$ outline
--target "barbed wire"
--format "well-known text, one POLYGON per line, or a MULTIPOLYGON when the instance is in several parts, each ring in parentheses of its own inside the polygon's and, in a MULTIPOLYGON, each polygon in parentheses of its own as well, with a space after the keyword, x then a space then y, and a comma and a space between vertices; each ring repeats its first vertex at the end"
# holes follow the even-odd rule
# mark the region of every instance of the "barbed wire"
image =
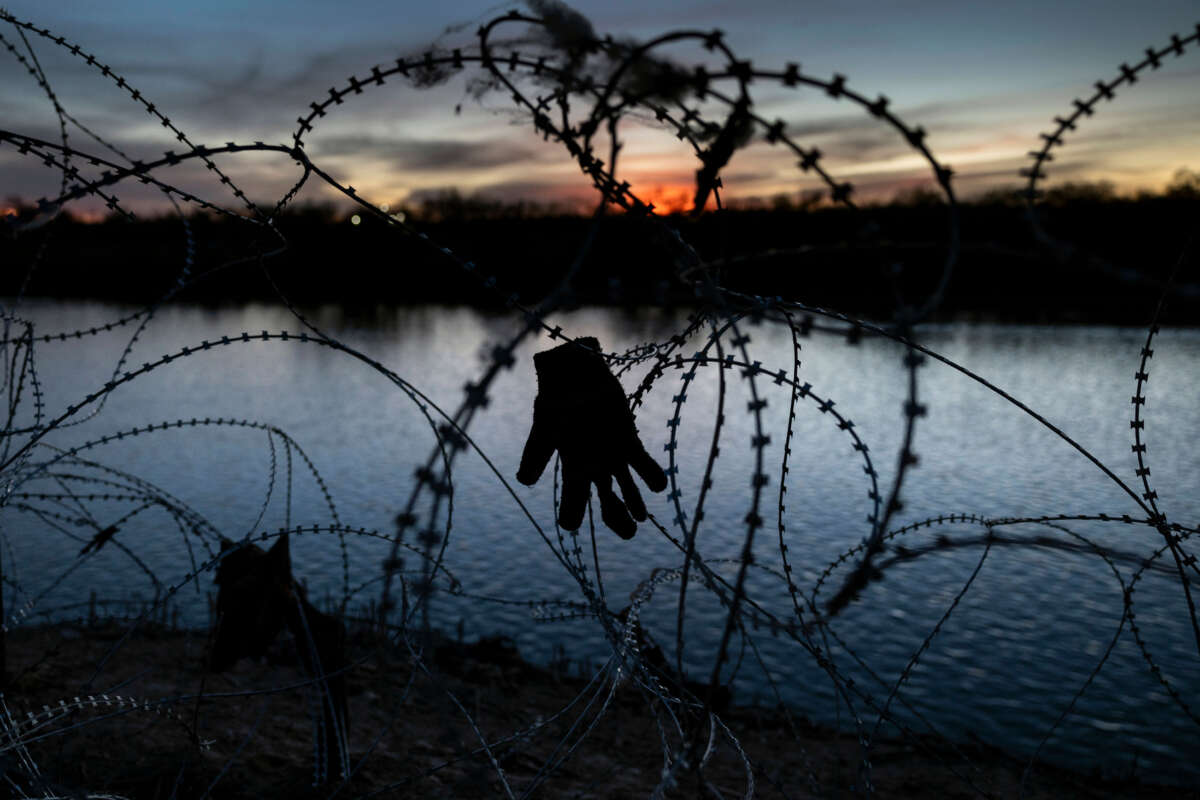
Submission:
MULTIPOLYGON (((0 219, 0 235, 38 239, 12 302, 4 305, 0 354, 8 408, 0 435, 0 620, 0 754, 12 796, 108 796, 129 783, 118 758, 75 770, 64 756, 138 715, 164 715, 176 728, 157 732, 173 784, 133 785, 138 796, 209 796, 293 780, 263 771, 253 752, 280 747, 299 754, 314 796, 370 796, 399 791, 445 792, 449 773, 511 799, 583 784, 613 727, 641 725, 639 746, 658 759, 633 790, 650 797, 756 795, 763 776, 781 792, 887 794, 878 759, 886 730, 936 763, 957 786, 983 797, 1030 791, 1037 762, 1130 637, 1150 676, 1195 737, 1194 672, 1200 633, 1191 586, 1199 577, 1193 534, 1152 486, 1145 433, 1150 365, 1166 299, 1195 294, 1192 230, 1161 289, 1134 374, 1132 433, 1136 483, 1028 401, 930 346, 926 323, 945 301, 962 250, 953 170, 934 155, 924 132, 838 74, 817 78, 793 63, 763 69, 733 50, 720 31, 679 30, 639 43, 598 35, 580 14, 549 0, 487 20, 459 47, 435 48, 357 73, 307 104, 288 143, 197 144, 159 106, 92 52, 60 35, 0 10, 17 37, 0 43, 57 114, 59 142, 0 128, 0 152, 58 175, 57 193, 0 219), (649 124, 685 143, 698 161, 693 213, 725 209, 723 172, 749 143, 762 141, 824 187, 829 203, 864 220, 847 246, 880 253, 892 246, 818 148, 796 140, 785 121, 760 115, 756 86, 848 102, 919 157, 944 200, 944 239, 913 246, 904 256, 936 277, 914 292, 889 261, 877 288, 894 298, 888 318, 871 320, 794 297, 755 295, 725 284, 731 271, 807 253, 812 247, 703 251, 624 178, 625 124, 649 124), (599 354, 629 390, 632 411, 665 414, 667 498, 631 551, 656 536, 675 562, 643 561, 626 604, 617 589, 628 577, 599 544, 589 502, 586 531, 560 528, 558 464, 551 483, 553 534, 472 431, 535 338, 591 349, 563 311, 575 303, 579 275, 611 213, 622 213, 638 226, 617 248, 649 254, 662 276, 695 298, 690 313, 663 337, 599 354), (596 189, 596 208, 585 234, 544 298, 523 297, 486 263, 342 182, 307 147, 320 125, 391 82, 421 92, 456 75, 473 75, 475 93, 502 95, 542 141, 558 144, 596 189), (1103 563, 1120 588, 1121 618, 1094 666, 1055 674, 1063 700, 1008 782, 937 720, 911 686, 925 671, 953 669, 929 658, 1005 555, 1051 554, 1059 564, 1103 563), (285 292, 275 274, 290 247, 283 216, 312 181, 489 294, 512 322, 453 400, 437 402, 421 375, 401 371, 325 327, 285 292), (417 412, 433 441, 423 458, 411 441, 400 457, 413 468, 389 506, 393 529, 355 523, 370 512, 340 494, 302 432, 240 414, 98 427, 130 386, 248 348, 315 347, 388 383, 417 412), (1092 465, 1096 481, 1123 491, 1126 509, 1001 516, 977 509, 904 520, 910 488, 921 483, 917 444, 941 424, 926 375, 935 364, 967 378, 1092 465), (128 225, 138 220, 121 197, 135 184, 159 190, 183 226, 173 281, 146 306, 85 327, 45 323, 23 302, 65 211, 79 201, 98 202, 128 225), (251 521, 227 537, 221 510, 199 507, 122 462, 118 442, 171 448, 178 434, 202 443, 220 428, 266 435, 261 496, 242 485, 251 521), (462 618, 494 606, 520 611, 531 629, 573 622, 604 646, 602 664, 547 698, 536 678, 510 683, 503 712, 483 708, 471 670, 531 670, 500 641, 468 643, 438 631, 443 607, 462 618), (216 272, 262 276, 299 328, 215 333, 134 365, 160 325, 158 311, 216 272), (451 545, 475 510, 509 502, 524 526, 536 532, 572 593, 550 595, 553 579, 529 575, 521 589, 476 586, 451 545), (44 45, 88 68, 179 143, 158 158, 134 158, 64 107, 36 54, 44 45), (802 437, 828 425, 844 435, 867 483, 864 513, 825 546, 809 550, 812 524, 786 493, 834 462, 832 447, 812 461, 796 459, 802 437), (900 354, 895 386, 872 375, 870 384, 899 394, 899 423, 864 422, 841 386, 818 392, 800 353, 861 346, 867 338, 900 354), (231 609, 222 598, 230 571, 294 541, 336 542, 341 589, 319 610, 300 575, 254 582, 257 610, 231 609), (944 600, 898 662, 847 636, 850 630, 877 632, 891 598, 880 581, 920 593, 913 569, 974 557, 966 576, 939 578, 944 600), (46 351, 123 332, 130 334, 103 381, 63 397, 38 369, 46 351), (291 643, 260 642, 269 661, 220 677, 210 670, 221 633, 282 603, 291 643), (1191 625, 1197 652, 1164 662, 1134 608, 1134 589, 1149 577, 1178 586, 1183 598, 1154 611, 1191 625), (804 714, 828 701, 849 720, 852 778, 824 764, 795 719, 796 690, 804 714), (299 173, 278 199, 256 203, 213 159, 285 155, 299 173), (730 695, 735 681, 755 667, 787 723, 767 752, 730 695), (63 600, 89 570, 112 570, 115 551, 152 591, 150 599, 63 600), (397 769, 390 756, 391 732, 432 706, 446 744, 397 769), (188 212, 208 213, 256 236, 242 251, 211 264, 197 256, 202 235, 188 212), (313 747, 288 740, 268 711, 304 693, 313 747), (185 588, 203 599, 210 579, 219 587, 204 646, 197 622, 179 624, 185 588), (69 646, 78 649, 80 693, 35 677, 69 646), (780 652, 791 668, 830 683, 827 694, 794 689, 775 673, 780 652), (161 177, 167 168, 199 164, 212 185, 186 190, 161 177), (155 648, 187 655, 125 674, 115 665, 155 648), (494 495, 481 496, 477 475, 462 481, 460 456, 478 457, 494 495), (663 53, 681 44, 701 47, 706 61, 688 66, 663 53), (78 644, 47 639, 81 608, 78 644), (162 557, 164 519, 179 532, 174 563, 162 557), (796 775, 765 770, 766 761, 790 759, 796 775), (775 537, 763 537, 773 495, 775 537), (347 685, 372 699, 347 705, 347 685), (160 699, 136 696, 133 683, 153 689, 160 699)), ((1124 87, 1200 40, 1200 27, 1101 82, 1047 133, 1023 174, 1033 235, 1060 258, 1078 260, 1088 246, 1052 238, 1038 217, 1039 182, 1066 134, 1124 87)), ((1087 253, 1086 267, 1136 284, 1146 278, 1087 253)), ((1186 742, 1162 758, 1190 777, 1186 742)), ((533 561, 520 547, 511 557, 520 573, 533 561)))

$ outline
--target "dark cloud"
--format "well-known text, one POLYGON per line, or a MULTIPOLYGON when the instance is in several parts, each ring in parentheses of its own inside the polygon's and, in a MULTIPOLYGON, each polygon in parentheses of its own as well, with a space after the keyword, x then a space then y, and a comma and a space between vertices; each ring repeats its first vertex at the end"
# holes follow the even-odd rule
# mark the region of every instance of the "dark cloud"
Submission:
MULTIPOLYGON (((786 128, 787 135, 796 144, 805 148, 817 146, 830 157, 843 161, 858 161, 895 155, 909 147, 902 135, 891 125, 864 114, 860 117, 830 117, 807 120, 801 123, 789 123, 786 128)), ((951 129, 945 126, 938 126, 937 133, 944 133, 951 129)))
POLYGON ((847 160, 852 162, 867 161, 878 158, 895 155, 909 146, 893 132, 886 131, 881 134, 867 133, 852 135, 844 135, 826 143, 826 148, 830 150, 830 155, 837 158, 839 162, 847 160))
POLYGON ((1023 183, 1028 179, 1020 177, 1017 168, 1008 168, 1004 169, 981 169, 977 170, 967 169, 955 172, 953 178, 955 185, 980 181, 991 183, 1000 182, 1006 182, 1014 184, 1023 183))
MULTIPOLYGON (((720 173, 725 187, 735 187, 740 184, 748 184, 766 181, 777 181, 780 177, 780 172, 775 170, 744 170, 740 171, 728 171, 720 173)), ((688 172, 686 176, 690 179, 692 175, 688 172)))
POLYGON ((785 129, 788 136, 794 141, 800 144, 802 139, 825 138, 830 136, 862 131, 880 127, 880 122, 864 115, 860 117, 848 117, 844 116, 817 118, 798 123, 794 122, 788 122, 785 129))
MULTIPOLYGON (((580 179, 556 181, 517 180, 498 182, 481 186, 474 192, 474 196, 485 199, 506 202, 535 199, 541 202, 554 202, 568 204, 588 204, 598 202, 600 196, 598 191, 580 179)), ((408 200, 418 202, 426 198, 434 198, 453 190, 442 188, 414 191, 408 200)))
MULTIPOLYGON (((107 62, 113 71, 191 134, 195 131, 253 130, 256 138, 283 137, 296 127, 296 116, 309 110, 310 103, 327 100, 330 87, 345 87, 351 74, 366 79, 374 65, 393 66, 398 55, 415 58, 420 46, 399 52, 394 44, 348 44, 282 55, 253 40, 225 42, 204 53, 175 52, 152 38, 139 47, 122 48, 107 62)), ((44 43, 38 48, 54 55, 54 68, 49 72, 51 85, 68 100, 69 112, 97 106, 136 116, 139 108, 98 69, 56 47, 44 43)), ((5 104, 27 109, 37 106, 39 89, 28 79, 18 95, 12 87, 0 87, 5 104)), ((435 90, 423 89, 424 103, 443 103, 448 115, 463 96, 462 88, 439 87, 435 90)), ((388 79, 384 88, 368 87, 365 95, 380 95, 407 86, 411 92, 414 83, 397 76, 388 79)), ((363 110, 352 97, 331 112, 363 110)))
MULTIPOLYGON (((999 109, 1010 108, 1016 102, 1022 108, 1024 99, 1021 95, 1009 92, 998 92, 959 97, 950 100, 929 102, 918 105, 894 109, 894 113, 908 125, 914 125, 930 120, 959 120, 965 112, 994 113, 999 109)), ((975 126, 957 122, 950 122, 956 128, 971 128, 975 126)), ((938 122, 939 129, 943 128, 943 122, 938 122)))
MULTIPOLYGON (((801 121, 787 121, 785 132, 795 143, 805 146, 812 142, 850 137, 858 149, 904 142, 901 133, 889 123, 869 115, 864 109, 850 113, 805 119, 801 121)), ((981 98, 973 98, 968 100, 934 103, 896 111, 898 118, 911 128, 924 127, 930 135, 977 130, 982 126, 976 121, 962 117, 963 113, 973 109, 995 111, 997 104, 981 98)))
POLYGON ((464 170, 485 169, 532 161, 538 157, 539 151, 518 143, 501 139, 488 139, 477 141, 375 137, 363 135, 323 137, 314 143, 312 152, 313 158, 352 158, 356 160, 384 161, 397 168, 417 170, 464 170))

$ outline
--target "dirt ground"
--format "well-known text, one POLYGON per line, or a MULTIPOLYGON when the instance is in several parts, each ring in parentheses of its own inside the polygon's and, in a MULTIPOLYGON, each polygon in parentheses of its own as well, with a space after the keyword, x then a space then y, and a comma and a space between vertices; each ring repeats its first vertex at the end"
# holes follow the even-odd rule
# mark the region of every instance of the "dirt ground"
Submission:
MULTIPOLYGON (((112 796, 131 798, 359 797, 468 798, 527 796, 542 798, 650 798, 663 779, 665 753, 680 753, 684 745, 673 718, 705 749, 712 726, 703 712, 664 705, 633 681, 592 683, 564 671, 530 666, 503 639, 464 644, 439 639, 428 643, 418 664, 409 648, 352 635, 347 681, 352 778, 315 786, 312 700, 289 644, 280 642, 262 662, 245 661, 219 676, 204 671, 207 635, 147 625, 128 635, 129 625, 111 622, 23 629, 7 635, 8 680, 3 699, 25 747, 13 746, 8 732, 0 762, 10 796, 112 796)), ((860 749, 855 738, 810 724, 794 713, 734 705, 720 716, 731 737, 718 728, 702 769, 678 768, 662 797, 789 798, 863 796, 860 749)), ((1019 797, 1024 762, 989 747, 917 740, 875 742, 870 755, 872 793, 881 798, 1019 797)), ((1200 797, 1200 792, 1080 774, 1038 765, 1023 796, 1031 798, 1200 797)))

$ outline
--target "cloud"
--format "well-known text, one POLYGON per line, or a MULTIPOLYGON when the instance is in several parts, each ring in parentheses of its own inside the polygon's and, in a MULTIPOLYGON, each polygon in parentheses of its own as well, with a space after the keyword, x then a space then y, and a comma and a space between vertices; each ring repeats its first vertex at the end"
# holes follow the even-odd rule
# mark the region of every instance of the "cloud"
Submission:
MULTIPOLYGON (((556 203, 572 205, 597 203, 600 197, 599 192, 581 179, 577 178, 573 180, 513 180, 496 182, 480 186, 472 194, 479 198, 504 202, 529 201, 556 203)), ((448 187, 436 187, 416 190, 409 195, 407 202, 418 203, 425 199, 436 198, 454 189, 448 187)))
MULTIPOLYGON (((351 74, 366 79, 373 65, 392 66, 401 52, 392 44, 345 44, 308 51, 283 53, 258 41, 227 40, 197 53, 185 46, 169 47, 151 36, 126 48, 101 48, 116 57, 99 56, 113 71, 191 135, 199 139, 216 137, 285 138, 296 128, 296 116, 308 112, 310 103, 328 100, 330 87, 345 87, 351 74)), ((109 111, 136 118, 141 114, 140 107, 97 68, 56 48, 42 46, 51 84, 72 113, 109 111)), ((424 89, 414 103, 411 85, 398 76, 389 78, 383 91, 372 85, 366 93, 367 103, 355 103, 353 95, 330 112, 332 116, 352 115, 373 109, 372 96, 384 94, 400 113, 441 104, 448 114, 463 93, 461 88, 424 89), (396 103, 396 90, 406 88, 410 97, 396 103)), ((0 102, 23 110, 21 118, 47 103, 39 88, 30 80, 17 80, 17 86, 0 84, 0 102)))
POLYGON ((346 158, 358 161, 380 161, 400 169, 453 171, 487 169, 530 162, 539 158, 539 151, 512 141, 494 138, 475 141, 422 139, 401 137, 389 138, 364 135, 326 136, 313 144, 313 158, 346 158))
MULTIPOLYGON (((788 122, 785 131, 791 141, 806 149, 816 146, 829 157, 843 163, 870 160, 896 155, 909 149, 909 145, 896 128, 864 113, 851 116, 833 116, 806 120, 800 123, 788 122)), ((951 123, 939 125, 929 133, 938 135, 959 131, 976 129, 971 126, 951 123)))
MULTIPOLYGON (((767 181, 777 181, 781 178, 780 171, 772 169, 745 169, 739 170, 731 169, 721 173, 722 180, 727 188, 767 181)), ((692 175, 681 171, 684 180, 689 181, 692 175)))

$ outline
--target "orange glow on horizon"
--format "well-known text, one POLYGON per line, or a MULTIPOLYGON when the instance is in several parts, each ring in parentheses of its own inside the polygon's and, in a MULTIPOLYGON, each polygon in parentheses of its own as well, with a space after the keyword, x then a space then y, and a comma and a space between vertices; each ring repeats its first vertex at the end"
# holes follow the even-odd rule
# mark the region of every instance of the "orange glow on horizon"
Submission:
MULTIPOLYGON (((1125 174, 1094 168, 1052 175, 1040 188, 1052 189, 1065 183, 1110 183, 1117 198, 1132 200, 1145 193, 1162 194, 1176 175, 1179 166, 1165 167, 1155 164, 1138 170, 1128 169, 1125 174)), ((920 187, 934 188, 923 163, 916 169, 891 169, 859 175, 852 169, 841 174, 854 175, 855 202, 886 206, 905 190, 920 187)), ((642 202, 653 205, 655 213, 662 216, 694 213, 695 186, 688 175, 672 175, 660 173, 652 178, 639 180, 633 175, 630 189, 642 202)), ((547 212, 588 215, 594 211, 597 196, 593 193, 582 194, 576 186, 543 189, 525 194, 501 195, 498 200, 487 194, 469 194, 464 197, 516 206, 523 201, 547 208, 547 212)), ((769 207, 778 197, 802 200, 811 190, 791 181, 757 181, 737 192, 731 183, 720 190, 721 206, 732 209, 769 207)), ((986 170, 977 176, 968 171, 956 175, 956 193, 960 202, 971 203, 980 195, 992 189, 1019 188, 1025 184, 1014 169, 1010 178, 997 177, 998 170, 986 170)), ((107 208, 83 202, 62 209, 65 217, 82 224, 103 223, 113 215, 107 208)), ((19 215, 29 204, 19 199, 10 198, 8 203, 0 205, 0 218, 19 215)), ((170 213, 168 209, 156 207, 134 207, 138 217, 150 219, 170 213)), ((357 209, 353 204, 336 202, 341 198, 333 197, 345 220, 357 209)), ((705 211, 715 211, 717 194, 713 191, 706 200, 705 211)), ((983 167, 994 167, 994 162, 989 159, 980 161, 983 167)), ((828 190, 817 188, 823 199, 828 199, 828 190)), ((964 164, 972 161, 960 155, 957 161, 964 164)), ((610 213, 619 210, 610 206, 610 213)))
POLYGON ((661 214, 685 213, 692 210, 694 189, 690 184, 667 184, 655 183, 647 189, 640 189, 636 184, 631 187, 634 194, 638 196, 643 202, 653 204, 655 212, 661 214))
POLYGON ((68 213, 75 221, 85 224, 98 224, 104 222, 109 215, 100 211, 92 209, 86 209, 82 210, 72 210, 68 213))

